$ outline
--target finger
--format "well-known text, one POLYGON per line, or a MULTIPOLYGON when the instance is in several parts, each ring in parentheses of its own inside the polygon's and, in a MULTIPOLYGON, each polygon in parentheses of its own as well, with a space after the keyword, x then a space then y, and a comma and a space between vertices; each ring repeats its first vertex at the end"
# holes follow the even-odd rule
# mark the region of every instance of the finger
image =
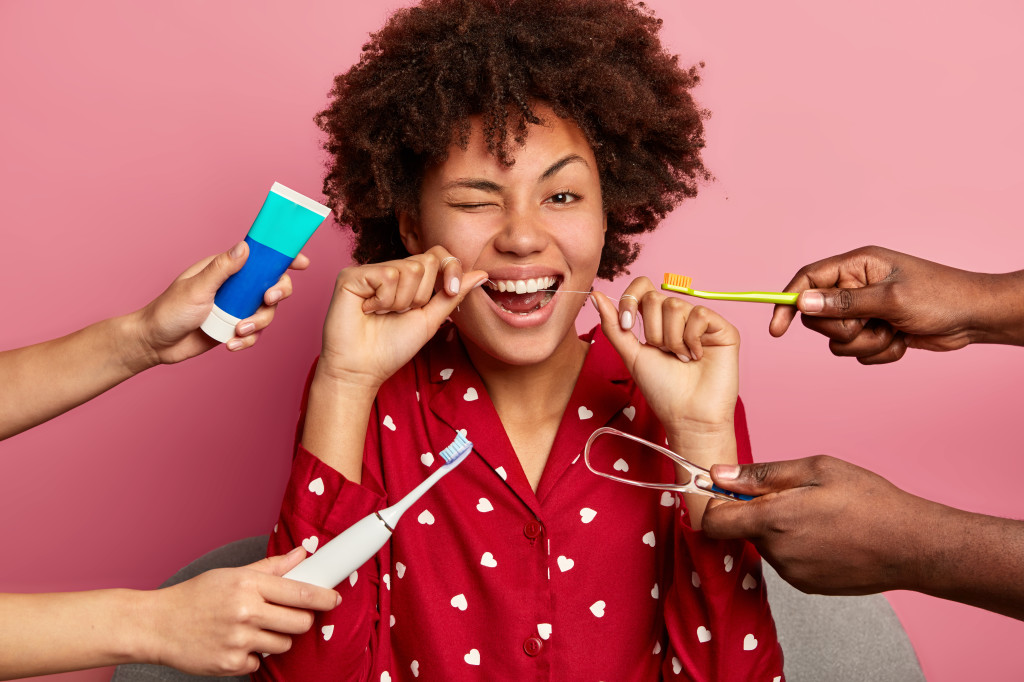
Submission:
MULTIPOLYGON (((301 609, 285 607, 271 603, 262 605, 254 611, 252 623, 263 630, 289 635, 296 635, 305 633, 311 628, 314 622, 313 612, 301 609)), ((278 578, 272 578, 278 580, 285 580, 278 578)))
POLYGON ((664 301, 661 319, 664 338, 664 349, 674 354, 684 362, 688 362, 693 356, 685 338, 689 317, 688 313, 693 310, 693 306, 676 297, 667 297, 664 301))
POLYGON ((817 475, 815 471, 815 461, 819 458, 804 458, 795 460, 755 463, 743 465, 732 465, 714 464, 711 468, 712 479, 719 486, 732 491, 750 495, 758 496, 804 486, 817 485, 817 475))
POLYGON ((260 336, 260 332, 253 333, 250 333, 245 336, 241 337, 236 336, 231 339, 225 344, 227 349, 231 352, 240 351, 252 347, 258 340, 260 336))
POLYGON ((205 293, 212 296, 229 277, 239 271, 246 261, 249 251, 247 242, 241 241, 230 250, 214 257, 193 279, 197 286, 205 293))
POLYGON ((858 361, 862 364, 867 365, 872 365, 885 364, 897 361, 904 356, 908 348, 906 335, 901 332, 897 332, 888 345, 879 352, 869 356, 862 357, 858 357, 858 361))
POLYGON ((265 292, 263 299, 266 305, 274 305, 288 297, 293 293, 293 283, 289 275, 286 273, 281 276, 276 284, 265 292))
POLYGON ((692 359, 699 360, 703 357, 704 351, 703 347, 705 337, 711 337, 724 329, 725 321, 712 311, 704 306, 700 305, 693 308, 690 312, 684 332, 684 340, 689 350, 692 359))
POLYGON ((365 299, 362 305, 363 312, 367 313, 381 311, 398 310, 394 306, 395 299, 402 274, 400 268, 393 264, 383 264, 379 266, 360 269, 361 281, 354 291, 365 299))
POLYGON ((452 314, 465 298, 469 296, 487 280, 487 272, 480 270, 474 270, 464 275, 459 285, 459 293, 453 297, 439 292, 422 309, 427 313, 430 324, 438 327, 452 314))
POLYGON ((303 270, 309 267, 311 261, 305 254, 300 252, 289 266, 289 269, 298 270, 303 270))
POLYGON ((665 348, 665 335, 662 304, 665 297, 653 291, 649 291, 640 296, 640 316, 643 321, 644 344, 660 348, 665 348))
POLYGON ((601 292, 595 290, 590 294, 590 299, 599 313, 602 330, 604 334, 618 354, 626 361, 627 366, 632 366, 632 362, 639 350, 640 342, 631 330, 622 328, 618 311, 611 299, 601 292))
MULTIPOLYGON (((769 327, 769 333, 775 337, 781 337, 789 328, 798 311, 797 306, 787 305, 775 305, 769 327)), ((782 291, 787 292, 801 292, 813 286, 810 271, 819 264, 815 263, 807 266, 798 271, 782 291)))
POLYGON ((440 266, 439 275, 443 284, 444 289, 448 294, 453 296, 458 294, 460 290, 463 274, 463 268, 460 260, 449 253, 445 250, 444 255, 440 256, 440 266))
POLYGON ((821 334, 834 341, 845 343, 852 341, 861 331, 867 323, 867 319, 858 318, 854 319, 824 318, 819 318, 801 315, 801 322, 805 327, 821 334))
POLYGON ((262 575, 258 583, 258 590, 263 599, 273 604, 296 609, 326 611, 334 608, 340 601, 338 593, 333 590, 286 578, 275 575, 262 575))
MULTIPOLYGON (((263 654, 279 654, 289 651, 292 645, 292 638, 288 635, 275 632, 265 631, 260 631, 253 635, 250 646, 253 651, 257 651, 263 654)), ((255 654, 257 661, 253 671, 259 666, 259 661, 262 657, 255 654)))
POLYGON ((871 284, 856 288, 843 288, 821 289, 803 291, 798 298, 797 305, 803 314, 831 318, 877 318, 888 319, 892 313, 889 298, 890 288, 885 284, 871 284))
POLYGON ((300 563, 306 556, 306 551, 301 545, 294 548, 285 554, 264 558, 245 567, 263 573, 278 576, 282 576, 300 563))
POLYGON ((845 342, 833 339, 829 345, 831 351, 834 355, 842 357, 869 357, 881 353, 889 347, 897 333, 892 326, 881 320, 871 320, 850 340, 845 342))
POLYGON ((701 521, 701 530, 711 538, 720 539, 744 539, 755 540, 765 535, 769 525, 765 517, 766 511, 770 506, 760 499, 746 502, 730 502, 713 500, 708 503, 701 521))

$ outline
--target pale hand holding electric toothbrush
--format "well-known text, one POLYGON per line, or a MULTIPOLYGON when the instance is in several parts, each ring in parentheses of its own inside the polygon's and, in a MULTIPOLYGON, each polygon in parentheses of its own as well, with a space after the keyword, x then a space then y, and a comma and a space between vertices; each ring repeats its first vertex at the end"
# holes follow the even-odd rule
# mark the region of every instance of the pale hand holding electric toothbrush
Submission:
MULTIPOLYGON (((607 296, 595 291, 592 298, 601 316, 602 330, 621 357, 666 431, 670 449, 696 464, 708 469, 714 464, 733 464, 737 462, 734 416, 738 392, 738 366, 739 332, 719 314, 703 306, 695 306, 680 298, 663 294, 644 276, 629 284, 617 308, 607 296), (633 331, 638 316, 642 319, 645 341, 641 342, 633 331)), ((685 495, 692 527, 699 530, 704 509, 709 498, 699 495, 685 495)), ((679 471, 682 482, 689 479, 689 473, 679 471)))
POLYGON ((460 262, 441 246, 435 246, 423 253, 399 260, 346 268, 338 276, 333 297, 324 325, 322 350, 310 389, 305 422, 301 439, 303 446, 352 482, 360 482, 366 423, 378 389, 395 372, 407 363, 430 340, 447 318, 470 292, 487 278, 483 270, 464 273, 460 262), (337 413, 349 415, 343 425, 336 417, 337 413))

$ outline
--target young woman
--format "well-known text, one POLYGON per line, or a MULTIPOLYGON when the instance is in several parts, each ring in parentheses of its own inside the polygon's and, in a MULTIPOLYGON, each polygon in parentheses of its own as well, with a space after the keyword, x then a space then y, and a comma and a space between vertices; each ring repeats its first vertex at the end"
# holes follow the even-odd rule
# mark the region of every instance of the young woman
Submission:
MULTIPOLYGON (((366 47, 361 62, 337 80, 332 106, 318 116, 334 158, 325 185, 341 219, 356 232, 355 258, 364 264, 341 272, 324 328, 323 347, 308 388, 293 470, 271 552, 301 544, 311 551, 369 513, 395 502, 441 464, 437 453, 464 429, 474 454, 410 510, 387 547, 339 586, 343 601, 285 654, 265 658, 258 679, 631 679, 782 680, 782 661, 754 550, 744 542, 712 541, 698 532, 706 498, 643 490, 597 478, 578 460, 590 433, 606 424, 667 447, 704 466, 751 459, 737 391, 738 333, 711 310, 662 295, 645 277, 633 281, 617 304, 592 289, 595 278, 620 275, 637 254, 629 236, 649 230, 707 174, 701 162, 702 114, 687 93, 698 79, 659 46, 657 19, 629 1, 435 0, 395 14, 366 47), (602 327, 578 338, 574 320, 589 298, 601 313, 602 327), (631 329, 643 319, 643 344, 631 329)), ((652 451, 623 446, 617 466, 656 480, 674 476, 673 463, 652 451)))

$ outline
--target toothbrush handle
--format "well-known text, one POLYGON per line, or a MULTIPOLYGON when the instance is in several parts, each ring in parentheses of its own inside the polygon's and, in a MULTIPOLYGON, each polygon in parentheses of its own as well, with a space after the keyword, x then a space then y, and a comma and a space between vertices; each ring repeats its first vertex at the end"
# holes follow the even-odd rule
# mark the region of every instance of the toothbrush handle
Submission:
POLYGON ((693 290, 692 295, 706 299, 751 302, 755 302, 790 305, 795 305, 800 293, 793 292, 708 292, 693 290))
POLYGON ((391 532, 375 512, 363 518, 327 543, 288 572, 283 577, 327 588, 334 588, 379 551, 382 546, 391 538, 391 532))

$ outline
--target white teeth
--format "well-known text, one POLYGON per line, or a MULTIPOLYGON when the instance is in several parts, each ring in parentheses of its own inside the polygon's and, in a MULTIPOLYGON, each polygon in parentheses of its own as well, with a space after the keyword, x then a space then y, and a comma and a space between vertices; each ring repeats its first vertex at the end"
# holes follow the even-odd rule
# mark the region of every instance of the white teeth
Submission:
POLYGON ((488 281, 488 285, 491 289, 495 289, 500 292, 513 292, 517 294, 535 293, 540 290, 550 289, 556 283, 557 279, 554 275, 524 280, 506 280, 488 281))

